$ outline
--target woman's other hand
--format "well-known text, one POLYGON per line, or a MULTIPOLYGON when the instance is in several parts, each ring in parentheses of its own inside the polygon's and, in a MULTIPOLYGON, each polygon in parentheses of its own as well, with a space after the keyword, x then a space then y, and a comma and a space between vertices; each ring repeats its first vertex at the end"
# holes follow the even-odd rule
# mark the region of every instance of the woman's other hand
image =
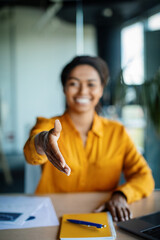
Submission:
POLYGON ((71 170, 67 164, 66 163, 59 149, 58 144, 57 142, 60 136, 60 131, 61 133, 62 128, 61 124, 59 120, 55 120, 55 123, 54 128, 47 132, 48 131, 44 131, 36 135, 35 140, 35 146, 38 154, 42 154, 40 155, 46 154, 47 157, 50 162, 59 170, 63 172, 67 175, 69 176, 71 171, 71 170))
POLYGON ((118 192, 114 192, 116 193, 113 193, 109 201, 108 201, 104 204, 97 208, 94 212, 110 211, 109 212, 111 213, 113 220, 114 221, 116 222, 121 221, 125 221, 131 219, 131 212, 127 203, 127 199, 126 198, 123 194, 124 193, 118 192))

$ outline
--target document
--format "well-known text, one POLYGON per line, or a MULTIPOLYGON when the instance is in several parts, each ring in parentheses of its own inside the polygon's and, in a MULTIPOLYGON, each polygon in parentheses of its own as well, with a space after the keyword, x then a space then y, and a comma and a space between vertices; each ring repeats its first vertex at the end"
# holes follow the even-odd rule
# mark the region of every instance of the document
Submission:
POLYGON ((116 234, 112 219, 112 218, 109 212, 102 212, 100 213, 71 214, 67 214, 63 215, 61 226, 60 235, 60 239, 63 240, 71 239, 74 240, 78 239, 87 240, 93 240, 97 239, 97 240, 101 239, 112 240, 116 239, 116 234), (101 228, 95 227, 92 225, 86 226, 88 225, 78 224, 69 221, 67 221, 71 219, 78 220, 78 221, 83 223, 83 221, 85 221, 95 223, 96 226, 102 225, 105 226, 101 228))
POLYGON ((55 210, 51 201, 49 197, 39 197, 19 196, 0 196, 0 230, 3 229, 12 229, 27 228, 40 227, 51 226, 55 226, 59 225, 59 223, 55 210))

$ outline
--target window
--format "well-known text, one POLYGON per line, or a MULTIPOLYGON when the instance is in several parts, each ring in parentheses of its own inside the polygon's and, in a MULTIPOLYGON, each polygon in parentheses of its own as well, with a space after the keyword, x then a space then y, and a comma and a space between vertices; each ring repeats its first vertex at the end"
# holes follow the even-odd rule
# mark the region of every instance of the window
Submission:
POLYGON ((125 83, 129 85, 136 84, 142 84, 144 81, 144 59, 143 61, 144 55, 144 50, 143 29, 143 24, 140 22, 133 24, 122 29, 121 34, 121 66, 123 70, 124 79, 125 83))
POLYGON ((151 16, 151 17, 148 18, 148 30, 152 31, 159 30, 160 30, 160 12, 156 14, 151 16))

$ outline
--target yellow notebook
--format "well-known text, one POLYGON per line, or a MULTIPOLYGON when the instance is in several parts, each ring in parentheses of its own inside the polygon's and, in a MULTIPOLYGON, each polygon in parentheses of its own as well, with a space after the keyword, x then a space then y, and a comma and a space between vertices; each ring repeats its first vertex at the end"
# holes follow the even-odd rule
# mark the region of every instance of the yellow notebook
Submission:
POLYGON ((73 239, 93 240, 102 239, 111 240, 116 239, 116 234, 112 219, 112 218, 109 212, 100 212, 102 213, 73 214, 67 214, 63 215, 62 220, 60 234, 60 239, 63 240, 68 239, 75 240, 73 239), (72 219, 86 221, 102 224, 107 226, 103 228, 89 227, 84 225, 72 223, 67 221, 67 219, 72 219))

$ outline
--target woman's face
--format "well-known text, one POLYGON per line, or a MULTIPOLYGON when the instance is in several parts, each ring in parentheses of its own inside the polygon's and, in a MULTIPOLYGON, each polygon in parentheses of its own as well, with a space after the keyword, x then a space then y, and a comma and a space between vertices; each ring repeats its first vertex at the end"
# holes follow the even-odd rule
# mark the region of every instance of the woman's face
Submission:
POLYGON ((69 75, 66 83, 64 88, 64 92, 66 96, 66 98, 68 109, 80 113, 90 111, 94 111, 95 108, 101 97, 103 93, 103 87, 101 83, 100 77, 96 69, 89 65, 78 65, 71 71, 69 75))

